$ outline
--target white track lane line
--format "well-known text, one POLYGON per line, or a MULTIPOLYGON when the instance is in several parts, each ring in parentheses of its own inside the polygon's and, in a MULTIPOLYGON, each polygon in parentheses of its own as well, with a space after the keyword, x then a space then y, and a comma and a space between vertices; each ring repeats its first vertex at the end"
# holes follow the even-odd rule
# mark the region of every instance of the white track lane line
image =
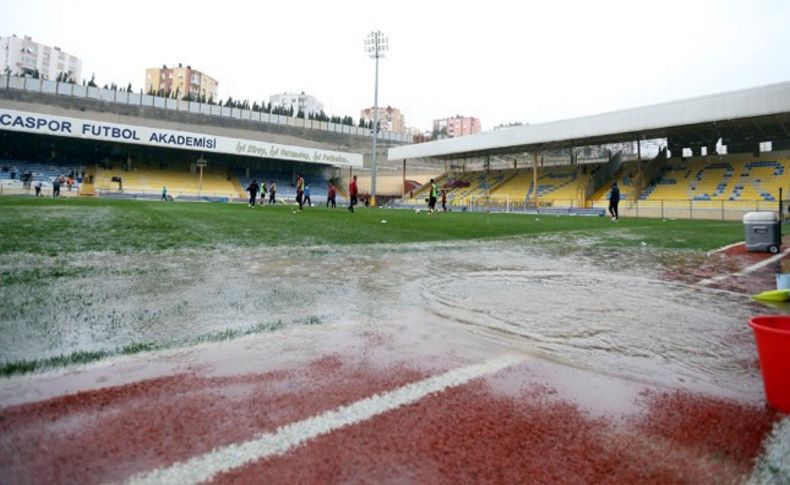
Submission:
POLYGON ((191 484, 210 480, 217 475, 259 460, 283 454, 303 444, 309 440, 341 428, 359 423, 379 415, 416 402, 432 394, 442 392, 450 388, 463 385, 472 380, 496 372, 524 361, 526 357, 514 354, 508 354, 453 370, 380 394, 323 413, 304 420, 285 425, 272 432, 262 433, 248 441, 226 446, 168 467, 134 475, 127 480, 127 484, 191 484))
POLYGON ((724 246, 707 252, 706 254, 709 256, 717 253, 722 252, 740 245, 746 244, 742 241, 741 241, 724 246))
POLYGON ((720 275, 698 281, 694 286, 706 286, 729 278, 743 276, 769 265, 783 258, 790 253, 790 247, 782 252, 762 261, 749 266, 737 272, 720 275))

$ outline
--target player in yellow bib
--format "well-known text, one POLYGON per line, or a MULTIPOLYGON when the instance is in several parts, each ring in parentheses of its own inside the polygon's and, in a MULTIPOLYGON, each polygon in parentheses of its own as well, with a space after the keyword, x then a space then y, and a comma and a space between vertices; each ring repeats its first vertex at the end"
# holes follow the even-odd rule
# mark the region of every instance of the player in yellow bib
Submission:
POLYGON ((429 207, 429 213, 434 213, 437 200, 438 196, 438 186, 435 182, 434 179, 430 179, 430 184, 429 207))

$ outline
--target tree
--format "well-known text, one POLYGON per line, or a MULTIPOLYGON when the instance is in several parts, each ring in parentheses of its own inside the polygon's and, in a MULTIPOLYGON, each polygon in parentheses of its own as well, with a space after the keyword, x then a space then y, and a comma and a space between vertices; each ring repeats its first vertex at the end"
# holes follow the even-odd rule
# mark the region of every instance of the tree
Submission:
POLYGON ((442 138, 448 138, 447 127, 443 127, 440 129, 434 128, 431 134, 430 140, 436 140, 442 138))
POLYGON ((213 105, 215 104, 213 97, 213 95, 210 95, 208 100, 208 104, 213 105))
POLYGON ((34 69, 31 75, 31 78, 36 79, 40 79, 40 73, 38 69, 34 69))
POLYGON ((99 86, 95 83, 95 73, 92 73, 92 76, 89 82, 88 83, 88 87, 93 87, 95 88, 99 86))
POLYGON ((132 89, 132 85, 130 82, 127 86, 127 92, 131 93, 134 90, 132 89))
POLYGON ((366 123, 365 119, 361 117, 359 120, 358 127, 363 128, 365 128, 366 127, 366 123))
POLYGON ((65 71, 63 72, 62 72, 58 75, 57 82, 59 82, 71 84, 75 84, 75 82, 72 77, 72 72, 70 71, 65 71))
POLYGON ((305 118, 305 114, 300 108, 296 116, 298 118, 304 119, 305 118))

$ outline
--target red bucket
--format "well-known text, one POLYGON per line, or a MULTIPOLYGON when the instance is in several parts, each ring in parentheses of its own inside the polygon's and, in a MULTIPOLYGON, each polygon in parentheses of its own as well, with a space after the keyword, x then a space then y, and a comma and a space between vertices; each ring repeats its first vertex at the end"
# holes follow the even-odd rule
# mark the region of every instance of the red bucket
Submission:
POLYGON ((790 413, 790 316, 784 315, 766 315, 754 317, 749 321, 749 325, 754 331, 767 402, 777 409, 785 413, 790 413))

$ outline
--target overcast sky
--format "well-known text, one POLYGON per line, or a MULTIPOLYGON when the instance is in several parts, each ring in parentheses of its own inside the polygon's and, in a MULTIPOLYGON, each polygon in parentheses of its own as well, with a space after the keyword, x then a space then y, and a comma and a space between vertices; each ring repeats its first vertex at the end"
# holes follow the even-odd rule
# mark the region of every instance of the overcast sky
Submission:
POLYGON ((506 122, 543 122, 700 95, 790 80, 790 0, 566 1, 487 0, 475 2, 413 1, 284 1, 254 2, 230 0, 206 2, 150 1, 0 0, 0 35, 30 35, 38 42, 59 47, 83 59, 83 78, 95 73, 97 84, 132 84, 136 91, 143 87, 145 68, 183 62, 218 79, 221 97, 261 100, 284 91, 304 91, 319 98, 328 114, 359 116, 360 109, 373 104, 374 61, 365 55, 362 41, 371 30, 381 30, 388 35, 390 50, 381 62, 379 104, 401 108, 407 125, 428 131, 433 119, 459 114, 481 118, 484 131, 506 122))

